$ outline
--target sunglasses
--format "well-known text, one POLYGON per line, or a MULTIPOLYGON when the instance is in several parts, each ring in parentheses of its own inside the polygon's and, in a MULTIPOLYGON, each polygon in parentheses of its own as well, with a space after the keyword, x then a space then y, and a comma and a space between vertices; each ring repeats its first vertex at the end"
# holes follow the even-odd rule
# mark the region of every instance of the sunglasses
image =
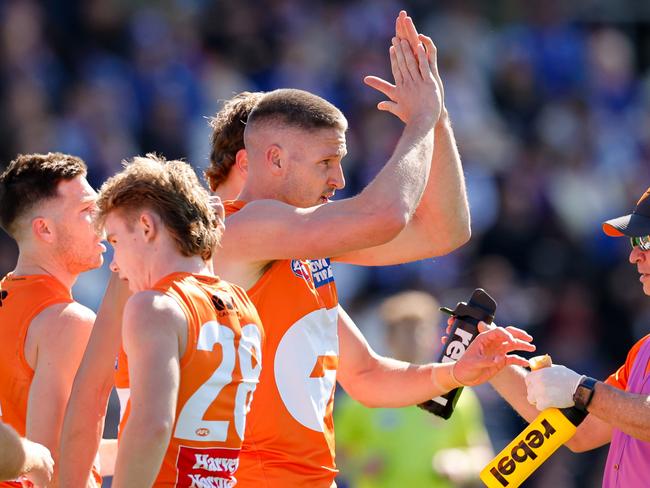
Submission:
POLYGON ((641 250, 646 251, 650 251, 650 235, 646 235, 648 236, 635 237, 631 237, 630 240, 632 247, 634 247, 638 246, 641 250))

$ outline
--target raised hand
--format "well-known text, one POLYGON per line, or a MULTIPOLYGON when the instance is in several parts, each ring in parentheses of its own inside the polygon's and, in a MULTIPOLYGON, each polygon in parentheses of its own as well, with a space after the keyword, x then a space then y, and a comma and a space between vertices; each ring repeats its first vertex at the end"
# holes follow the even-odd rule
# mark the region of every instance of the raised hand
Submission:
POLYGON ((515 354, 508 354, 514 351, 522 351, 531 352, 535 350, 535 346, 531 343, 532 337, 524 331, 515 327, 500 327, 479 322, 479 333, 455 365, 453 371, 456 380, 466 386, 473 386, 486 382, 506 366, 511 365, 528 366, 528 360, 515 354))
POLYGON ((406 39, 414 52, 420 44, 424 46, 427 55, 431 70, 433 74, 441 94, 442 106, 442 112, 445 113, 446 109, 444 102, 444 86, 438 70, 437 61, 437 49, 431 38, 423 34, 419 34, 411 17, 408 16, 406 12, 401 10, 396 20, 396 32, 395 34, 398 39, 406 39))
POLYGON ((424 120, 436 122, 439 118, 442 105, 441 93, 437 83, 424 47, 420 42, 413 52, 407 40, 394 37, 389 52, 392 72, 395 84, 374 76, 369 76, 364 79, 365 83, 379 91, 388 97, 390 101, 383 101, 378 104, 378 109, 391 112, 406 124, 417 120, 424 120))

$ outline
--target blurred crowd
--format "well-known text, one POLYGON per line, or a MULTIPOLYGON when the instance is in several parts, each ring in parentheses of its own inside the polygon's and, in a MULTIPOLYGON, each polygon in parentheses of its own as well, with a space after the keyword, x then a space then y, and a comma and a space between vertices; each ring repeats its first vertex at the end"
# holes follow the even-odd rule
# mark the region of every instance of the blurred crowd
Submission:
MULTIPOLYGON (((307 89, 337 104, 349 119, 346 195, 356 194, 388 159, 400 133, 400 122, 375 107, 381 95, 363 84, 363 76, 373 74, 389 79, 388 48, 398 10, 406 7, 420 30, 436 41, 448 106, 466 173, 472 216, 472 240, 451 256, 400 266, 374 269, 340 266, 336 269, 342 302, 381 352, 383 336, 375 314, 377 300, 405 288, 428 290, 445 306, 467 299, 474 287, 483 287, 498 301, 497 322, 523 327, 534 335, 539 349, 550 353, 557 362, 602 379, 623 361, 626 350, 649 329, 650 302, 643 296, 634 267, 626 263, 629 242, 605 237, 599 228, 602 220, 629 212, 650 181, 650 12, 643 12, 642 2, 560 2, 380 0, 168 0, 155 2, 143 0, 5 0, 0 3, 0 168, 18 153, 60 151, 83 157, 89 167, 89 179, 95 187, 120 168, 122 159, 155 150, 168 158, 186 158, 200 173, 207 166, 209 131, 206 119, 236 92, 291 87, 307 89)), ((522 426, 487 386, 479 391, 493 445, 499 451, 522 426)), ((598 453, 572 468, 548 469, 528 485, 595 486, 602 470, 594 468, 598 453)), ((81 280, 77 287, 79 300, 95 307, 101 298, 106 268, 81 280)), ((0 237, 0 275, 13 269, 16 246, 3 233, 0 237)))

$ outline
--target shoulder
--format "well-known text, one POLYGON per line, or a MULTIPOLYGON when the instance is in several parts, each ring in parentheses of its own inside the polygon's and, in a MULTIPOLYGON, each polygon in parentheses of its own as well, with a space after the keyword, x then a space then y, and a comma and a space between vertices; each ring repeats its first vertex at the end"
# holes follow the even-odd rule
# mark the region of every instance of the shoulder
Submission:
POLYGON ((125 306, 123 320, 123 330, 125 334, 134 333, 132 332, 149 334, 153 331, 164 331, 171 328, 175 331, 178 326, 183 325, 187 323, 185 314, 180 305, 174 298, 160 291, 148 290, 139 292, 130 297, 125 306))
POLYGON ((68 338, 72 336, 81 334, 85 337, 89 334, 95 320, 95 313, 87 307, 77 302, 53 304, 42 311, 33 319, 30 325, 30 334, 35 334, 41 337, 45 336, 48 340, 60 337, 68 338))

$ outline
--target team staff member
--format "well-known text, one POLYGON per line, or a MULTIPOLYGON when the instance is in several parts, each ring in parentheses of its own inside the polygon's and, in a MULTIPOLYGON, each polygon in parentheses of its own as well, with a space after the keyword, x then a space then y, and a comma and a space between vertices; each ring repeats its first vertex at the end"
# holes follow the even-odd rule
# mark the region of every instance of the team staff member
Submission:
MULTIPOLYGON (((567 447, 576 452, 590 450, 611 443, 603 480, 603 488, 626 488, 647 486, 650 478, 650 375, 650 335, 646 335, 631 348, 624 364, 604 381, 598 381, 575 372, 561 365, 556 365, 526 374, 523 370, 509 368, 493 379, 493 384, 506 400, 512 404, 520 414, 530 421, 542 410, 551 407, 562 407, 576 406, 587 411, 589 415, 578 428, 574 437, 567 442, 567 447)), ((629 256, 629 262, 637 267, 644 293, 650 296, 650 188, 641 198, 632 214, 609 220, 603 224, 603 230, 609 236, 630 238, 632 247, 629 256)))
MULTIPOLYGON (((86 165, 79 158, 59 153, 19 155, 0 176, 0 226, 17 241, 19 254, 15 269, 0 281, 0 355, 3 359, 0 363, 0 417, 21 435, 46 446, 57 461, 59 437, 64 414, 74 376, 90 334, 95 317, 91 310, 74 301, 70 290, 80 273, 101 266, 105 249, 93 225, 93 216, 97 194, 86 181, 86 165)), ((4 482, 0 486, 21 486, 16 482, 4 482)))
POLYGON ((170 486, 234 486, 246 417, 258 379, 261 366, 262 328, 256 310, 243 290, 212 275, 208 264, 223 228, 215 225, 215 216, 209 204, 209 196, 188 164, 149 155, 145 158, 135 158, 126 168, 103 185, 98 202, 98 223, 105 226, 108 241, 114 248, 113 268, 128 282, 133 295, 126 304, 122 328, 123 347, 128 359, 130 398, 122 423, 113 487, 170 486))
POLYGON ((19 437, 13 428, 0 422, 0 457, 0 480, 9 480, 23 477, 38 486, 44 486, 51 480, 53 469, 53 461, 49 450, 41 445, 19 437))

